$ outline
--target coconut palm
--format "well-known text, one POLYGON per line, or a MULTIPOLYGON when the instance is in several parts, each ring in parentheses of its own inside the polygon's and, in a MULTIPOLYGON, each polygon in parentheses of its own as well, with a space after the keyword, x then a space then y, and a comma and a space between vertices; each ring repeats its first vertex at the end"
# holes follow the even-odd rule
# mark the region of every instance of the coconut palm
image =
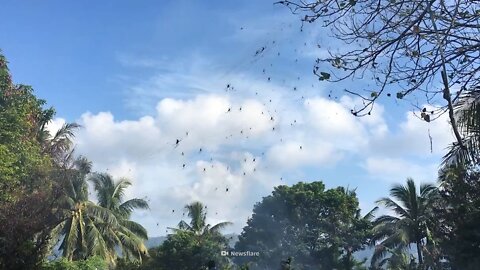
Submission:
POLYGON ((131 212, 136 209, 149 209, 148 203, 145 200, 136 198, 124 201, 125 193, 126 190, 132 183, 126 179, 121 179, 116 183, 111 176, 107 174, 101 174, 97 173, 90 176, 90 181, 94 184, 94 188, 96 192, 99 205, 109 210, 114 214, 118 221, 118 228, 112 228, 112 226, 107 226, 103 229, 108 233, 111 233, 119 239, 120 243, 116 242, 111 242, 109 248, 114 252, 115 248, 120 248, 122 252, 123 257, 128 260, 142 260, 142 255, 147 255, 147 249, 143 242, 148 239, 146 228, 137 223, 130 220, 131 212))
POLYGON ((108 248, 108 243, 118 241, 109 234, 103 233, 103 227, 107 224, 114 226, 118 226, 118 221, 114 214, 109 210, 95 204, 88 199, 88 186, 86 181, 86 177, 91 168, 91 163, 82 158, 76 161, 74 169, 65 170, 63 176, 67 176, 64 183, 64 193, 59 202, 60 223, 52 230, 52 235, 62 240, 59 248, 62 252, 62 255, 69 260, 76 260, 95 255, 100 256, 113 263, 114 255, 108 248))
POLYGON ((400 270, 417 270, 417 265, 413 256, 409 253, 408 248, 403 247, 399 247, 393 250, 388 249, 389 256, 385 258, 378 262, 378 267, 373 269, 379 269, 400 270))
POLYGON ((45 114, 41 118, 38 129, 37 133, 37 137, 42 147, 44 153, 49 155, 54 160, 56 164, 60 166, 64 166, 68 163, 70 164, 74 161, 73 156, 73 141, 72 141, 75 136, 74 132, 81 127, 79 124, 73 123, 67 123, 63 124, 61 128, 54 133, 56 134, 51 134, 47 128, 48 123, 51 121, 52 113, 54 112, 47 110, 45 114))
POLYGON ((452 144, 448 153, 444 156, 443 165, 452 164, 467 164, 471 163, 478 164, 480 161, 480 86, 462 95, 455 104, 455 116, 459 132, 462 137, 462 145, 456 142, 452 144))
POLYGON ((392 250, 400 250, 404 248, 408 248, 410 244, 416 244, 418 263, 423 266, 424 259, 422 251, 428 235, 428 225, 432 218, 432 205, 436 197, 437 189, 434 185, 424 184, 420 185, 420 193, 417 195, 417 190, 414 180, 409 177, 405 186, 400 185, 396 185, 389 191, 392 198, 384 197, 377 201, 377 203, 383 205, 390 210, 396 215, 382 215, 375 220, 373 243, 377 243, 372 259, 372 265, 376 264, 392 250))
POLYGON ((200 202, 193 202, 193 203, 186 205, 185 208, 188 212, 188 216, 190 217, 190 224, 182 220, 178 225, 178 228, 174 228, 171 230, 178 231, 187 231, 192 233, 197 236, 207 236, 211 235, 216 236, 220 235, 220 230, 233 223, 229 222, 222 222, 215 225, 206 224, 206 207, 200 202))

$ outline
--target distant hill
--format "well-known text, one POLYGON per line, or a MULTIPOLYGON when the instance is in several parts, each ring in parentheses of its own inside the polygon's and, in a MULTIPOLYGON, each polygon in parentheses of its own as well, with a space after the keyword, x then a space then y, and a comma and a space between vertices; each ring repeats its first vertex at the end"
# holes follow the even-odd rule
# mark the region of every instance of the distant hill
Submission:
POLYGON ((148 249, 159 246, 167 239, 167 236, 159 236, 157 237, 149 237, 149 238, 145 243, 145 244, 148 249))

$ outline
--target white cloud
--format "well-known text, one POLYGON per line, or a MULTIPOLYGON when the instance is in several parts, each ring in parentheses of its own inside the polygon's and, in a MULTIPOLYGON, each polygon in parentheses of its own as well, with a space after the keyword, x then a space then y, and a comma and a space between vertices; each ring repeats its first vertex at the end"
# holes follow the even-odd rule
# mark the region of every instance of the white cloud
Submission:
POLYGON ((366 171, 370 174, 372 178, 383 180, 395 183, 403 183, 408 176, 418 181, 423 182, 435 182, 436 177, 437 175, 438 165, 434 164, 426 164, 422 162, 415 163, 414 161, 407 161, 403 159, 397 159, 382 157, 368 157, 364 165, 366 171))
POLYGON ((367 131, 358 118, 354 118, 348 111, 347 107, 340 103, 322 98, 317 98, 315 99, 307 100, 306 105, 308 114, 308 118, 317 135, 321 139, 336 145, 336 148, 349 150, 351 151, 360 150, 368 141, 367 131))
MULTIPOLYGON (((429 126, 435 145, 435 151, 450 138, 442 132, 448 127, 442 122, 433 122, 427 127, 423 122, 408 115, 398 123, 386 123, 384 107, 377 104, 371 116, 358 118, 351 115, 350 109, 359 104, 359 100, 344 96, 335 101, 313 92, 292 93, 292 89, 278 82, 270 82, 241 73, 230 73, 219 75, 197 63, 180 72, 168 68, 166 72, 153 76, 148 83, 135 86, 129 105, 141 106, 149 112, 135 120, 117 120, 111 112, 86 113, 81 116, 80 122, 84 127, 77 136, 78 153, 85 155, 94 162, 96 170, 106 171, 117 177, 124 176, 131 178, 134 184, 126 195, 150 199, 151 211, 135 213, 134 217, 148 228, 151 235, 164 234, 166 226, 175 226, 183 216, 183 206, 193 201, 201 201, 208 206, 209 222, 232 221, 236 224, 231 230, 239 232, 251 212, 253 204, 272 191, 272 187, 281 183, 280 178, 285 175, 303 175, 298 171, 308 166, 319 171, 326 166, 346 170, 350 168, 335 167, 345 157, 353 158, 367 172, 366 176, 381 183, 402 182, 409 176, 430 181, 437 168, 429 163, 412 163, 404 157, 408 153, 420 159, 426 152, 424 141, 416 141, 429 126), (176 90, 190 94, 178 96, 176 90)), ((316 178, 315 174, 306 177, 316 178)))
POLYGON ((158 124, 164 128, 167 132, 166 136, 171 142, 176 142, 176 138, 182 140, 179 148, 186 151, 203 147, 211 149, 227 144, 237 144, 239 139, 248 138, 253 139, 261 136, 271 129, 272 125, 270 118, 266 113, 268 110, 259 102, 255 100, 246 100, 242 103, 232 103, 226 95, 211 95, 205 96, 201 95, 192 100, 182 101, 184 100, 164 99, 157 105, 158 117, 157 115, 158 124))
MULTIPOLYGON (((409 142, 408 144, 409 148, 419 154, 430 153, 430 141, 428 136, 429 132, 432 139, 433 152, 437 154, 442 153, 449 144, 455 140, 448 120, 448 115, 444 114, 435 121, 428 123, 422 120, 421 120, 412 113, 407 113, 406 118, 408 119, 400 125, 401 131, 405 140, 409 142)), ((430 110, 431 106, 426 106, 430 110)))
POLYGON ((447 147, 454 139, 448 119, 448 116, 445 114, 433 122, 428 123, 418 118, 411 112, 407 112, 404 119, 396 125, 396 130, 387 133, 382 136, 378 136, 375 140, 371 140, 368 149, 370 154, 377 155, 383 155, 389 157, 416 156, 426 159, 429 158, 439 159, 444 154, 447 147))
POLYGON ((342 156, 335 148, 333 144, 319 141, 320 142, 311 142, 307 145, 303 142, 289 141, 271 147, 267 154, 270 162, 277 168, 288 169, 300 167, 303 165, 314 165, 319 166, 335 164, 342 156))
POLYGON ((158 141, 161 136, 161 132, 152 117, 148 116, 143 117, 135 121, 115 121, 113 115, 109 112, 101 112, 95 115, 88 113, 82 115, 80 122, 84 128, 80 131, 76 141, 79 150, 87 156, 95 160, 99 160, 101 164, 113 162, 117 162, 121 159, 132 158, 136 160, 142 160, 146 154, 165 149, 165 142, 158 141))
MULTIPOLYGON (((131 178, 133 185, 127 194, 130 197, 146 197, 150 199, 152 219, 142 212, 134 217, 146 222, 150 229, 157 229, 156 222, 170 226, 175 225, 179 217, 172 214, 171 210, 180 209, 188 202, 199 200, 211 206, 215 213, 214 218, 234 221, 238 230, 242 227, 254 203, 269 193, 274 185, 278 184, 279 175, 278 168, 284 170, 309 165, 333 164, 342 157, 332 143, 317 141, 316 137, 307 136, 305 132, 310 128, 307 122, 299 124, 299 131, 291 132, 292 127, 280 128, 284 114, 277 113, 272 121, 267 108, 259 100, 247 99, 240 103, 231 101, 227 95, 199 95, 192 100, 164 99, 157 104, 157 115, 141 117, 137 120, 116 120, 110 112, 101 112, 97 114, 86 113, 82 115, 80 122, 84 127, 77 136, 77 146, 78 152, 90 158, 95 164, 94 170, 105 171, 116 177, 124 176, 131 178), (263 149, 265 155, 248 153, 248 149, 255 150, 263 149), (278 133, 271 130, 273 126, 278 126, 278 133), (181 139, 177 148, 175 144, 177 138, 181 139), (285 135, 285 142, 277 140, 285 135), (199 148, 204 149, 200 154, 199 148)), ((288 119, 289 112, 285 111, 285 118, 288 119)))

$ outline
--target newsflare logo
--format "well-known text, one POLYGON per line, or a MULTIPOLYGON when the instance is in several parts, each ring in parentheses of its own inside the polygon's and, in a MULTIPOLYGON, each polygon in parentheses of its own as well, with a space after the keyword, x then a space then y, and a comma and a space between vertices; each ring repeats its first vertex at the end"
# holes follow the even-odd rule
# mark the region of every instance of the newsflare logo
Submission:
POLYGON ((225 251, 225 250, 220 252, 221 256, 238 257, 256 257, 260 256, 260 252, 256 251, 257 252, 249 251, 225 251))

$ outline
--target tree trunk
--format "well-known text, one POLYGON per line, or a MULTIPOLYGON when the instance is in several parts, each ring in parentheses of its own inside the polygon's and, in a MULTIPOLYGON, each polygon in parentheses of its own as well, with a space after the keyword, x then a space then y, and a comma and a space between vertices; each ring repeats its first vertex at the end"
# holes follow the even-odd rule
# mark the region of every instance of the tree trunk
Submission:
POLYGON ((346 256, 345 267, 346 270, 351 270, 353 267, 351 260, 352 262, 352 253, 350 248, 347 248, 347 252, 346 256))
POLYGON ((418 259, 420 267, 423 267, 423 260, 421 248, 422 248, 421 245, 421 240, 420 240, 416 242, 417 251, 418 259))

